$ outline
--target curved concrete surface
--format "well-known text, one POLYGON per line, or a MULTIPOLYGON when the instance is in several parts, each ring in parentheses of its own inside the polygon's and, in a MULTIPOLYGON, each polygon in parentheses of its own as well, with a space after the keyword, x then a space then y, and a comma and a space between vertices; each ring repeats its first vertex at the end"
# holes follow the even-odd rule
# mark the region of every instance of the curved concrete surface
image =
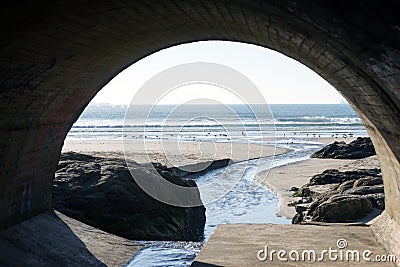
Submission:
MULTIPOLYGON (((1 43, 0 62, 0 230, 51 209, 51 184, 65 136, 73 123, 96 93, 120 71, 147 55, 164 48, 183 43, 201 40, 229 40, 255 44, 276 50, 301 62, 317 72, 343 94, 362 118, 374 143, 381 163, 385 186, 386 202, 385 214, 378 228, 397 229, 400 221, 400 133, 400 9, 394 1, 369 1, 243 0, 230 0, 170 1, 145 0, 129 1, 124 0, 108 1, 104 0, 60 1, 43 0, 20 2, 6 1, 2 3, 0 26, 1 43)), ((380 231, 382 239, 390 240, 392 249, 399 244, 394 233, 389 231, 380 231)))

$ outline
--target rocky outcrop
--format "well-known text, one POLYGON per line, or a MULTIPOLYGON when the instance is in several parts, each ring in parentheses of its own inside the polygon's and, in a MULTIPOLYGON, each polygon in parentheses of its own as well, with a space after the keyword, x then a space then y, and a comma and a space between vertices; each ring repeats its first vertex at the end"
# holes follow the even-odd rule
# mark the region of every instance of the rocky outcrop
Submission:
POLYGON ((293 218, 292 223, 296 224, 309 221, 332 222, 352 222, 363 217, 371 212, 374 208, 383 210, 385 206, 383 184, 380 169, 365 169, 353 171, 341 171, 334 169, 330 169, 312 177, 309 182, 301 187, 294 195, 302 198, 289 204, 295 206, 297 214, 293 218))
POLYGON ((217 169, 226 167, 227 166, 232 163, 232 159, 226 158, 228 159, 223 159, 215 160, 211 162, 207 161, 189 165, 184 166, 179 168, 177 167, 173 167, 168 170, 173 171, 175 172, 182 177, 187 178, 197 178, 197 177, 205 174, 210 171, 217 169))
MULTIPOLYGON (((144 240, 181 240, 202 241, 205 222, 205 210, 204 206, 189 208, 171 206, 160 202, 147 195, 134 181, 124 159, 118 158, 105 158, 73 153, 65 153, 61 157, 53 185, 53 201, 55 209, 73 218, 103 230, 129 239, 144 240)), ((165 179, 175 184, 190 187, 196 187, 195 181, 182 178, 173 171, 160 164, 154 164, 155 170, 165 179)), ((158 174, 147 164, 138 164, 130 161, 129 166, 137 175, 143 175, 150 178, 158 174)), ((193 197, 198 198, 199 194, 193 197)))
MULTIPOLYGON (((352 181, 367 177, 376 177, 381 177, 381 173, 380 169, 365 169, 352 171, 348 171, 342 172, 336 169, 328 169, 322 173, 314 176, 310 180, 309 185, 318 185, 333 184, 337 184, 342 183, 346 181, 352 181)), ((380 182, 382 179, 380 178, 380 182)))
POLYGON ((320 150, 314 153, 311 157, 314 158, 324 158, 347 159, 359 159, 368 157, 376 154, 376 153, 370 138, 369 137, 365 138, 360 137, 355 140, 347 144, 343 141, 339 142, 335 142, 326 146, 320 150))

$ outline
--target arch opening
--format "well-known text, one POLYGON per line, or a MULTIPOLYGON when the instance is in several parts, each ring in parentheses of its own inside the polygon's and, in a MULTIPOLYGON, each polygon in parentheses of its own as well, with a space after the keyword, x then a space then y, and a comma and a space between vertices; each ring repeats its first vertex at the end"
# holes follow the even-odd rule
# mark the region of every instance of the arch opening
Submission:
MULTIPOLYGON (((257 144, 261 143, 271 146, 275 142, 287 146, 295 140, 297 147, 292 148, 304 150, 304 153, 311 153, 308 146, 315 146, 312 142, 303 148, 300 144, 304 141, 328 142, 323 138, 330 138, 334 134, 332 142, 341 139, 346 140, 348 133, 356 137, 367 135, 354 111, 346 105, 330 106, 284 106, 276 103, 319 103, 329 101, 338 104, 343 98, 323 79, 301 64, 273 51, 251 45, 237 43, 208 41, 177 46, 152 55, 128 68, 116 78, 111 81, 91 103, 83 116, 71 130, 69 137, 76 139, 95 139, 88 142, 73 140, 64 145, 63 151, 90 152, 97 150, 107 152, 115 152, 124 150, 126 157, 128 149, 127 142, 135 148, 134 160, 138 162, 150 161, 164 164, 187 172, 198 161, 209 162, 229 158, 235 162, 248 159, 239 154, 245 154, 252 158, 259 156, 272 156, 270 152, 261 153, 253 152, 249 147, 247 152, 242 149, 235 153, 232 144, 241 143, 257 144), (251 87, 239 86, 244 89, 238 96, 213 84, 190 84, 162 94, 148 86, 142 86, 153 95, 151 99, 145 97, 145 101, 158 99, 154 102, 146 102, 149 107, 148 112, 134 98, 137 89, 143 84, 143 80, 152 79, 153 73, 159 72, 170 65, 179 65, 188 61, 207 61, 223 63, 231 66, 236 63, 242 73, 258 81, 257 86, 260 93, 253 92, 255 96, 247 103, 246 94, 251 94, 251 87), (211 142, 226 143, 222 154, 216 152, 216 145, 211 142), (188 142, 202 142, 191 151, 187 151, 188 142), (153 156, 155 141, 163 143, 153 156), (318 129, 318 124, 327 124, 331 129, 318 129), (271 101, 276 104, 266 109, 260 109, 260 105, 267 106, 271 101), (291 129, 296 123, 303 124, 305 128, 291 129), (329 125, 331 120, 335 121, 340 131, 329 125), (221 52, 230 50, 229 56, 220 56, 221 52), (255 106, 252 112, 244 107, 244 105, 255 106), (107 139, 109 143, 94 141, 107 139), (307 128, 306 123, 317 125, 307 128), (263 105, 261 97, 268 99, 263 105), (172 146, 170 142, 178 142, 177 146, 172 146), (125 112, 127 104, 133 105, 125 112), (301 115, 299 109, 307 109, 301 115), (144 146, 139 144, 144 137, 144 146), (340 124, 347 120, 349 125, 340 124), (177 153, 182 153, 182 157, 177 157, 177 153), (274 121, 279 124, 274 126, 274 121), (100 147, 95 147, 96 142, 100 147), (128 110, 132 108, 133 113, 128 110)), ((236 73, 230 72, 227 78, 234 81, 236 73)), ((203 65, 208 71, 215 66, 211 65, 203 65)), ((276 154, 281 154, 283 150, 279 148, 276 154)), ((268 169, 265 162, 262 169, 268 169)), ((167 86, 164 82, 159 87, 167 86)), ((184 65, 183 70, 188 71, 184 65)))

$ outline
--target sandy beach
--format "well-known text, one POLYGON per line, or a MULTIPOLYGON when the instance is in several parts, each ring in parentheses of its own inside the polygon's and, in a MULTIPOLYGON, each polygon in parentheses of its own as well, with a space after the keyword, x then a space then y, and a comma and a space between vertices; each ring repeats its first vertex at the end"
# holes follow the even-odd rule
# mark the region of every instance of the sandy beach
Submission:
MULTIPOLYGON (((158 162, 169 166, 172 164, 167 161, 175 162, 183 157, 191 164, 201 162, 207 160, 216 160, 228 158, 235 162, 262 157, 282 154, 291 150, 272 146, 266 146, 254 144, 232 143, 191 142, 170 142, 148 141, 143 147, 143 142, 137 141, 130 141, 125 147, 122 140, 88 140, 66 139, 62 149, 62 153, 70 151, 81 153, 86 153, 103 155, 127 152, 133 159, 139 163, 144 163, 149 161, 158 162)), ((335 141, 344 141, 348 143, 356 139, 355 137, 349 138, 338 137, 338 138, 311 137, 300 139, 305 141, 326 144, 332 143, 335 141)), ((291 140, 291 137, 277 137, 275 141, 291 140)), ((180 162, 179 166, 185 165, 180 162)))
POLYGON ((157 162, 169 167, 176 166, 184 166, 201 162, 224 159, 230 159, 235 162, 239 162, 245 160, 282 154, 291 150, 283 148, 276 148, 273 146, 266 146, 254 144, 230 143, 194 142, 166 142, 150 141, 145 143, 138 141, 131 141, 125 145, 120 141, 114 141, 108 140, 104 141, 96 140, 66 140, 63 147, 62 152, 66 152, 71 151, 81 153, 87 153, 93 155, 105 156, 110 155, 121 154, 125 151, 129 158, 139 163, 157 162))

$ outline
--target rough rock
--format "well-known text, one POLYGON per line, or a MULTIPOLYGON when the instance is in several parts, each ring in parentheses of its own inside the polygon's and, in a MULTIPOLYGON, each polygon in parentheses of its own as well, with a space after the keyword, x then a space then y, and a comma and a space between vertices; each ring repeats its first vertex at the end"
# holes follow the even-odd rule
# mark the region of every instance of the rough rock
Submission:
POLYGON ((331 222, 346 222, 354 220, 362 217, 366 215, 372 211, 372 205, 370 201, 364 198, 361 198, 350 195, 334 195, 324 202, 318 206, 313 214, 312 219, 316 221, 331 222))
MULTIPOLYGON (((329 192, 336 190, 337 186, 338 185, 332 184, 326 184, 324 185, 318 185, 308 186, 309 198, 314 199, 318 196, 322 195, 326 195, 329 192)), ((307 190, 303 190, 306 192, 307 192, 307 190)))
POLYGON ((381 175, 381 170, 379 169, 364 169, 353 171, 347 171, 343 172, 335 169, 329 169, 318 175, 313 176, 308 184, 309 185, 321 185, 328 184, 341 183, 345 181, 358 179, 366 177, 380 177, 381 175))
POLYGON ((303 201, 297 201, 290 204, 295 206, 297 214, 291 223, 301 223, 307 221, 338 222, 351 222, 361 218, 371 212, 373 208, 383 210, 385 207, 384 191, 383 182, 380 169, 366 169, 351 171, 327 170, 320 174, 313 176, 308 183, 302 186, 298 191, 296 196, 311 198, 311 202, 305 206, 303 201))
POLYGON ((383 183, 382 185, 368 186, 361 186, 357 187, 347 190, 344 192, 345 194, 358 195, 367 195, 371 194, 384 193, 384 188, 383 183))
POLYGON ((336 190, 341 194, 345 192, 345 191, 350 189, 353 188, 355 181, 356 180, 350 180, 346 181, 342 183, 338 186, 336 190))
POLYGON ((383 184, 383 180, 382 177, 378 176, 380 177, 367 177, 359 179, 358 180, 354 182, 354 187, 364 186, 368 186, 379 185, 383 184))
MULTIPOLYGON (((183 240, 202 241, 205 222, 205 206, 190 208, 176 207, 159 202, 148 195, 139 187, 132 177, 124 159, 116 158, 104 158, 74 153, 64 153, 61 158, 53 185, 53 201, 55 209, 73 218, 103 230, 129 239, 144 240, 183 240)), ((165 179, 175 184, 190 187, 197 186, 192 180, 184 179, 164 166, 155 163, 154 168, 165 179)), ((138 175, 150 178, 157 174, 149 165, 130 162, 129 167, 138 175)), ((199 199, 199 194, 192 196, 199 199)))
POLYGON ((300 224, 304 219, 303 213, 296 213, 294 217, 292 219, 292 224, 300 224))
POLYGON ((347 144, 344 141, 340 142, 335 141, 335 142, 326 146, 320 150, 314 153, 311 157, 314 158, 324 158, 347 159, 359 159, 368 157, 376 154, 376 153, 370 138, 368 137, 365 138, 359 137, 357 139, 347 144))
POLYGON ((385 197, 384 193, 378 193, 376 194, 370 194, 361 196, 361 197, 366 199, 370 201, 372 205, 372 207, 380 210, 384 210, 385 208, 385 197))
POLYGON ((175 172, 182 177, 187 178, 196 178, 201 175, 205 174, 210 171, 217 169, 226 167, 227 166, 232 163, 232 159, 226 158, 228 159, 223 159, 215 160, 211 162, 207 161, 189 165, 184 166, 180 168, 174 167, 170 168, 169 170, 175 172))
POLYGON ((294 192, 298 192, 299 188, 297 187, 291 187, 289 191, 294 192))

